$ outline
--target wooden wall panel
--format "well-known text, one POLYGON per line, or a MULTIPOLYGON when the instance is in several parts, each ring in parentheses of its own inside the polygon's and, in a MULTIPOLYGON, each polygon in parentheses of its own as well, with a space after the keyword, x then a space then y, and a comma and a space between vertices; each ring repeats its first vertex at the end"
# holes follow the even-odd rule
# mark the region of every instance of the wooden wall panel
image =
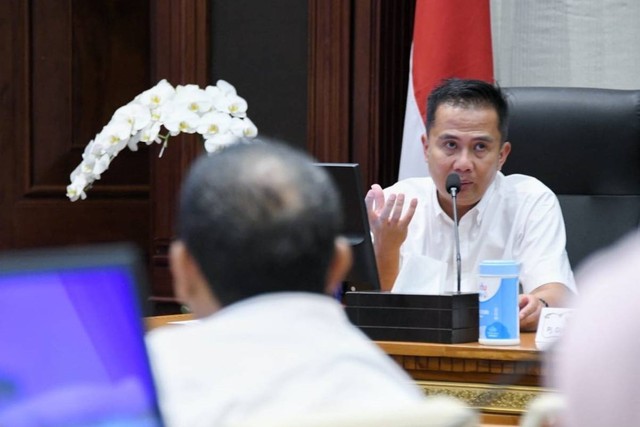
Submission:
MULTIPOLYGON (((321 161, 357 162, 362 165, 365 187, 376 181, 386 185, 396 179, 407 87, 408 65, 413 19, 414 0, 308 0, 309 27, 308 92, 308 151, 321 161)), ((183 83, 207 84, 207 2, 203 0, 159 0, 153 3, 152 20, 153 60, 156 78, 166 78, 174 84, 183 83)), ((164 158, 152 160, 152 241, 151 245, 154 297, 157 302, 174 302, 167 262, 167 249, 174 236, 175 209, 180 183, 189 164, 203 150, 197 137, 181 137, 173 140, 164 158)))
POLYGON ((322 162, 348 162, 350 155, 350 106, 349 97, 351 81, 350 79, 351 33, 350 29, 352 9, 349 1, 337 0, 309 0, 309 41, 308 132, 307 148, 309 152, 322 162))
POLYGON ((376 174, 369 175, 369 179, 375 179, 383 186, 388 186, 397 181, 407 96, 410 55, 410 51, 413 35, 413 28, 415 9, 415 2, 411 0, 384 0, 380 12, 376 17, 378 21, 379 37, 377 49, 379 53, 378 61, 379 73, 375 87, 379 94, 377 138, 378 156, 376 166, 376 174))
POLYGON ((365 187, 375 182, 388 185, 396 180, 397 175, 408 80, 409 60, 415 4, 414 0, 353 0, 349 2, 338 0, 309 0, 310 21, 309 96, 310 104, 308 149, 315 156, 325 161, 352 162, 360 163, 365 187))
POLYGON ((89 193, 89 200, 70 203, 65 195, 70 173, 81 160, 81 153, 87 143, 107 122, 115 110, 149 87, 150 67, 149 5, 146 1, 112 0, 97 0, 90 2, 66 0, 0 1, 0 39, 6 55, 0 66, 0 142, 3 155, 0 159, 0 234, 0 249, 77 244, 130 240, 146 250, 149 238, 149 152, 123 152, 89 193))
POLYGON ((0 159, 0 250, 10 249, 15 246, 15 240, 13 234, 13 217, 12 207, 14 199, 14 186, 18 185, 17 173, 18 169, 15 146, 26 139, 28 126, 25 118, 27 114, 26 91, 26 82, 24 77, 27 67, 27 53, 25 47, 27 40, 26 28, 27 24, 26 2, 17 0, 0 2, 0 51, 3 55, 3 59, 0 63, 0 150, 1 154, 0 159))
MULTIPOLYGON (((155 0, 151 11, 152 29, 152 62, 154 66, 153 75, 155 80, 166 79, 173 85, 193 83, 202 86, 207 84, 209 56, 208 17, 208 0, 155 0)), ((152 292, 152 298, 156 305, 158 313, 175 311, 170 272, 168 268, 168 248, 175 235, 174 225, 178 194, 182 180, 189 166, 196 157, 203 152, 203 144, 199 135, 179 135, 170 139, 169 145, 162 158, 153 157, 151 167, 151 203, 152 237, 150 241, 152 292)))

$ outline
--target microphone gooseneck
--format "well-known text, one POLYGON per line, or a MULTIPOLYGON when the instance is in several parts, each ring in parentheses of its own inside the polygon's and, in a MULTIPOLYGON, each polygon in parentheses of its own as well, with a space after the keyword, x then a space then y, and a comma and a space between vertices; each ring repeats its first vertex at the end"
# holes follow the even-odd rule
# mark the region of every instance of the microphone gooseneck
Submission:
POLYGON ((454 226, 455 253, 457 272, 457 292, 461 293, 461 260, 458 224, 457 205, 457 194, 460 190, 461 184, 460 176, 456 173, 450 173, 446 179, 446 190, 452 197, 453 216, 454 226))

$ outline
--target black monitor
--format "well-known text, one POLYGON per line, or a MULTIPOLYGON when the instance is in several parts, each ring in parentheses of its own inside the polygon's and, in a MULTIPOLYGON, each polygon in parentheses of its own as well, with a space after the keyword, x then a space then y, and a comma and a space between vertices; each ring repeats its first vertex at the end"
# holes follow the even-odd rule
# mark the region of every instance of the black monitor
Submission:
POLYGON ((344 216, 344 228, 342 233, 350 242, 353 252, 353 265, 345 281, 344 291, 380 291, 379 279, 366 208, 359 165, 354 163, 317 163, 324 168, 333 180, 341 196, 344 216))

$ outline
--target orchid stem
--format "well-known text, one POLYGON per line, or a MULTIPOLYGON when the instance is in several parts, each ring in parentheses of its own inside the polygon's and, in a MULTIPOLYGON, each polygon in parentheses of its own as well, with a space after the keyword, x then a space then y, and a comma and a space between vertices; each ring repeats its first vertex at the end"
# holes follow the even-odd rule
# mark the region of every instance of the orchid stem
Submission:
POLYGON ((170 138, 170 134, 168 133, 165 135, 159 135, 159 138, 163 140, 165 142, 163 142, 161 150, 159 154, 159 158, 161 158, 164 152, 168 145, 168 139, 170 138))

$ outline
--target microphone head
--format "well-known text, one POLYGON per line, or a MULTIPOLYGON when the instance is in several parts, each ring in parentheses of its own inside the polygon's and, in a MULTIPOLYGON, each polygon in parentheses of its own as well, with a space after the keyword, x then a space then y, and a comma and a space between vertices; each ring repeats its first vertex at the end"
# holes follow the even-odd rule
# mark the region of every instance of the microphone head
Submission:
POLYGON ((452 189, 455 188, 456 189, 456 193, 460 191, 461 184, 461 180, 459 175, 458 174, 454 172, 449 174, 446 179, 446 191, 450 194, 452 193, 452 189))

